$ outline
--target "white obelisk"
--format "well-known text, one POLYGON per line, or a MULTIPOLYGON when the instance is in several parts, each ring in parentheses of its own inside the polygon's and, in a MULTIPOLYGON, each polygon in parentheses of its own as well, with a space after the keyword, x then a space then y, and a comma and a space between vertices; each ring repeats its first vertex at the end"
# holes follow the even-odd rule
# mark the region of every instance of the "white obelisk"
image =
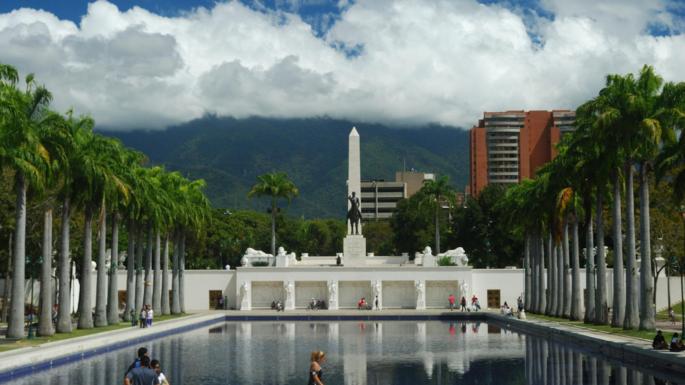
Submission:
MULTIPOLYGON (((354 193, 361 203, 360 143, 360 137, 355 127, 353 127, 349 135, 348 166, 348 197, 354 193)), ((363 259, 366 254, 366 243, 362 233, 361 219, 358 226, 358 234, 353 234, 352 225, 347 220, 348 232, 344 240, 343 248, 344 262, 347 265, 364 264, 363 259)), ((347 206, 349 212, 351 205, 349 198, 347 206)))

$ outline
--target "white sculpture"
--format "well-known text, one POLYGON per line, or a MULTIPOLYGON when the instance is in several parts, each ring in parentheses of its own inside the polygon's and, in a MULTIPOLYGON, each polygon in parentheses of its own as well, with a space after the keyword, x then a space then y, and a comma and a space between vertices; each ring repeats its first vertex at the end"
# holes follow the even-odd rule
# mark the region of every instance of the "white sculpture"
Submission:
POLYGON ((467 303, 470 297, 470 295, 469 289, 470 289, 468 282, 463 281, 460 287, 460 290, 461 296, 465 297, 467 299, 467 303))
POLYGON ((374 281, 372 286, 374 298, 373 301, 373 309, 376 310, 381 310, 382 296, 382 284, 380 280, 375 280, 377 281, 374 281), (378 303, 375 302, 377 301, 378 303))
POLYGON ((285 256, 286 254, 286 250, 285 252, 284 246, 283 248, 282 246, 278 248, 277 252, 277 256, 285 256))
POLYGON ((424 310, 425 308, 425 286, 424 281, 419 280, 415 282, 416 306, 417 311, 418 310, 424 310))
POLYGON ((241 285, 240 290, 240 310, 251 310, 250 286, 250 283, 246 281, 241 285))
POLYGON ((426 246, 423 251, 422 256, 422 265, 425 267, 435 267, 436 263, 435 256, 433 256, 431 247, 430 246, 426 246))
POLYGON ((256 250, 252 248, 248 248, 245 255, 249 257, 250 256, 259 256, 263 257, 272 256, 271 254, 268 254, 260 250, 256 250))
POLYGON ((285 307, 284 305, 285 310, 294 310, 295 306, 295 293, 294 282, 292 281, 286 281, 284 284, 284 288, 286 296, 285 297, 285 307))
POLYGON ((327 285, 328 291, 328 309, 331 310, 337 310, 338 308, 338 292, 337 294, 338 286, 338 282, 333 280, 329 281, 328 281, 327 285))
POLYGON ((469 260, 467 255, 462 247, 458 247, 452 250, 448 250, 444 253, 438 254, 438 257, 446 257, 444 256, 450 257, 452 262, 459 266, 468 266, 468 262, 469 260))

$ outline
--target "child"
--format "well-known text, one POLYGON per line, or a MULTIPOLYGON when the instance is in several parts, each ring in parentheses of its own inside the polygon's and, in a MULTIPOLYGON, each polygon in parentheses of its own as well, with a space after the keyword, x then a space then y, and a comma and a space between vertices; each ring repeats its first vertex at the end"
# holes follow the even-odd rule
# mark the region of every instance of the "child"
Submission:
POLYGON ((148 309, 146 315, 146 327, 150 327, 152 326, 153 318, 153 309, 148 304, 148 309))

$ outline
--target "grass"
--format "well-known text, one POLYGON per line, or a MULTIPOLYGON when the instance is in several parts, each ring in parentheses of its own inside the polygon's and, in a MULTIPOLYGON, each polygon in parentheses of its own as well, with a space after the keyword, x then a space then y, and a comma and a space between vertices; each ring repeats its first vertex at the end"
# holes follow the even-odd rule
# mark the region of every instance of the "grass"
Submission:
MULTIPOLYGON (((681 312, 683 307, 683 302, 679 302, 681 303, 672 304, 672 305, 675 315, 676 320, 680 320, 681 316, 681 312)), ((657 313, 657 319, 666 320, 668 320, 668 309, 663 309, 657 313)))
MULTIPOLYGON (((115 325, 111 325, 104 327, 98 327, 90 329, 75 329, 70 333, 57 333, 52 336, 46 337, 36 337, 33 339, 7 340, 3 338, 0 338, 0 352, 26 347, 36 346, 51 342, 61 341, 91 335, 127 328, 132 328, 130 322, 121 322, 115 325)), ((174 319, 190 315, 191 314, 181 314, 179 315, 163 315, 155 317, 154 322, 157 323, 163 321, 174 319)))
POLYGON ((654 338, 655 331, 625 330, 622 328, 616 328, 609 325, 601 325, 587 324, 581 321, 571 321, 566 319, 528 313, 526 318, 537 320, 541 320, 553 322, 564 325, 568 325, 589 330, 602 332, 614 335, 626 336, 628 337, 637 338, 650 341, 654 338))

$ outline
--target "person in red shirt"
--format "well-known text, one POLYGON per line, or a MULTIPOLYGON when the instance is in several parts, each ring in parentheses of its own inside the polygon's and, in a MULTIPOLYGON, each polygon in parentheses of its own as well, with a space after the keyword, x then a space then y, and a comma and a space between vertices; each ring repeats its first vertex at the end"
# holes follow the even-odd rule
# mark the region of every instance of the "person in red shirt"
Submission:
POLYGON ((448 298, 450 311, 452 311, 454 307, 455 303, 456 300, 454 295, 452 294, 450 294, 448 298))

